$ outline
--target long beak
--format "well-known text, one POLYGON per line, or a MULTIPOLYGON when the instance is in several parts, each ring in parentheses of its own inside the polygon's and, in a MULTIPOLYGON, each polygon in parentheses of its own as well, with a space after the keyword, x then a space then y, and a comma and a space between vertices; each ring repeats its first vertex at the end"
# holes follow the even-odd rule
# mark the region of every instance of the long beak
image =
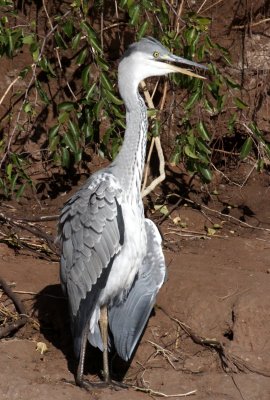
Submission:
MULTIPOLYGON (((164 61, 168 61, 175 62, 188 65, 206 70, 208 69, 207 67, 181 57, 175 56, 176 55, 169 53, 166 57, 162 57, 164 61)), ((167 65, 171 71, 172 72, 176 72, 184 74, 193 77, 202 79, 206 79, 206 77, 197 74, 185 68, 179 67, 175 65, 171 64, 167 64, 167 65)))
POLYGON ((171 70, 171 72, 176 72, 180 73, 193 77, 201 79, 206 79, 206 77, 199 75, 187 69, 183 68, 173 65, 169 65, 169 67, 171 70))

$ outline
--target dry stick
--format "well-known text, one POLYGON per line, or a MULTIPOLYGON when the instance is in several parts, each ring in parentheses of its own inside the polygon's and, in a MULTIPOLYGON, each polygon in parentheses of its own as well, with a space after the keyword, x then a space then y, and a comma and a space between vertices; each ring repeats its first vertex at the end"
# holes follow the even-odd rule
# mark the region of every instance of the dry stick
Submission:
POLYGON ((3 327, 0 327, 0 338, 1 338, 8 336, 12 331, 17 330, 21 327, 25 325, 28 320, 28 317, 26 309, 24 305, 19 298, 12 290, 6 282, 1 276, 0 278, 0 285, 9 298, 12 300, 17 310, 20 315, 19 319, 10 323, 3 327))
POLYGON ((202 9, 203 8, 205 4, 208 0, 204 0, 202 4, 200 6, 196 13, 197 14, 199 14, 202 9))
POLYGON ((261 20, 254 23, 249 24, 248 22, 246 25, 233 26, 232 29, 235 30, 239 29, 243 29, 247 27, 252 27, 257 26, 259 25, 270 21, 270 18, 266 18, 266 19, 261 20))
POLYGON ((0 105, 1 105, 4 99, 8 93, 9 91, 16 82, 20 79, 21 79, 21 76, 19 75, 11 82, 6 90, 0 100, 0 105))
POLYGON ((180 25, 179 22, 183 9, 184 4, 184 0, 182 0, 179 5, 177 13, 175 18, 175 22, 174 26, 175 26, 176 35, 177 37, 179 33, 179 29, 180 25))
POLYGON ((3 214, 5 213, 0 212, 0 219, 4 220, 4 221, 9 223, 11 226, 15 226, 28 231, 38 237, 40 237, 46 240, 47 244, 52 252, 56 254, 58 254, 56 245, 55 244, 55 240, 53 236, 46 233, 40 229, 34 226, 30 226, 29 224, 23 224, 19 222, 20 221, 14 219, 14 217, 10 217, 3 214))
POLYGON ((270 230, 269 228, 265 228, 254 226, 238 219, 237 218, 230 215, 223 214, 219 211, 212 209, 202 204, 197 203, 189 199, 185 198, 183 198, 185 201, 195 205, 198 207, 204 208, 205 209, 216 214, 217 214, 223 218, 227 218, 233 221, 252 229, 262 230, 265 231, 270 232, 270 230))
POLYGON ((224 1, 225 0, 219 0, 217 1, 213 4, 212 4, 205 9, 200 12, 202 13, 206 13, 204 12, 208 11, 215 6, 220 3, 224 1))
POLYGON ((176 318, 170 316, 170 315, 166 310, 159 306, 159 308, 168 318, 177 323, 180 328, 185 331, 196 344, 212 348, 217 352, 220 358, 223 368, 225 367, 225 370, 230 370, 231 372, 235 372, 239 371, 244 372, 247 370, 251 372, 256 373, 263 376, 268 377, 270 376, 270 371, 257 368, 250 363, 248 364, 241 358, 229 353, 221 342, 215 339, 211 339, 202 337, 196 334, 188 325, 181 321, 176 318))
POLYGON ((54 221, 59 219, 59 215, 49 215, 49 216, 31 217, 25 218, 17 217, 16 219, 17 221, 30 222, 39 222, 50 221, 54 221))
POLYGON ((156 396, 165 398, 184 397, 196 394, 197 390, 195 390, 188 392, 185 393, 168 395, 164 393, 153 390, 150 388, 143 388, 132 385, 133 388, 138 391, 149 394, 152 396, 156 396))
MULTIPOLYGON (((204 205, 191 200, 181 196, 179 195, 177 196, 183 198, 181 199, 191 204, 196 206, 196 208, 202 212, 200 209, 201 208, 206 209, 206 210, 219 215, 220 217, 229 219, 235 222, 244 226, 252 229, 261 230, 265 231, 270 232, 270 228, 266 228, 254 226, 238 219, 237 218, 230 215, 224 214, 219 211, 215 210, 204 205)), ((166 218, 168 215, 169 214, 166 214, 166 218)))
MULTIPOLYGON (((160 140, 160 137, 153 137, 147 159, 144 180, 142 190, 142 197, 144 197, 150 193, 155 187, 165 179, 165 162, 163 153, 160 140), (159 170, 160 176, 154 179, 148 187, 146 187, 147 178, 151 156, 152 155, 153 147, 152 143, 155 144, 159 160, 159 170)), ((146 100, 149 108, 154 108, 153 102, 147 89, 144 81, 141 81, 141 87, 143 88, 146 100)), ((161 106, 163 108, 167 91, 167 84, 165 83, 162 101, 161 106)))

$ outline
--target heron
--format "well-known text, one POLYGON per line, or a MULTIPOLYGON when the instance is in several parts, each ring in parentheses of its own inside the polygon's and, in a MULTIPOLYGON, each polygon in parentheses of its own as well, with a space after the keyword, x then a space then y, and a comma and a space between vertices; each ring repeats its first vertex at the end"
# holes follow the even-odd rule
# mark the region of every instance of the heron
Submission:
POLYGON ((92 174, 85 183, 66 203, 61 212, 59 223, 59 234, 61 246, 60 275, 61 284, 68 298, 74 349, 78 362, 75 380, 77 385, 87 388, 94 384, 83 377, 87 342, 103 351, 103 382, 108 385, 112 384, 108 360, 108 353, 113 347, 123 360, 128 361, 131 357, 145 327, 155 303, 156 296, 165 279, 166 269, 160 234, 155 224, 144 216, 144 209, 141 194, 141 184, 145 158, 148 124, 147 109, 138 89, 139 83, 148 77, 165 75, 176 72, 199 78, 202 77, 187 69, 174 65, 178 63, 201 68, 206 67, 173 54, 157 40, 151 37, 146 37, 130 45, 120 60, 118 71, 118 87, 126 109, 126 128, 122 147, 113 162, 107 167, 92 174))

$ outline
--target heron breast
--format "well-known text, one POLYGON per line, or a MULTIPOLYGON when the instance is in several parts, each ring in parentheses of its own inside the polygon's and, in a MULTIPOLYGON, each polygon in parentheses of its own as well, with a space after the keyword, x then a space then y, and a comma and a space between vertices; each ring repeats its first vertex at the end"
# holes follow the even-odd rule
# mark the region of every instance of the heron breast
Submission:
POLYGON ((121 249, 115 258, 107 283, 100 297, 100 305, 107 304, 109 305, 116 301, 121 301, 128 292, 134 281, 136 275, 142 264, 142 261, 146 253, 146 236, 143 211, 140 207, 131 209, 130 205, 122 204, 123 217, 125 226, 124 242, 121 249))

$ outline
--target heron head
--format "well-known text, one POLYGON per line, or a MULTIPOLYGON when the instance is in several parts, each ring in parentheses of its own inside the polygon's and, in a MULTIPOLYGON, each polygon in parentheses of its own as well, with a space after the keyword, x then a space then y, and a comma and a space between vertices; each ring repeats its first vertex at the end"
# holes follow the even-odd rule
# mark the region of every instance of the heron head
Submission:
POLYGON ((175 63, 182 64, 204 69, 208 68, 189 60, 177 56, 173 54, 157 40, 151 37, 141 38, 141 41, 131 44, 123 56, 119 65, 119 76, 124 75, 128 80, 128 77, 134 81, 135 85, 138 85, 140 81, 148 77, 165 75, 169 73, 179 73, 198 78, 205 79, 205 78, 183 67, 176 66, 175 63))

